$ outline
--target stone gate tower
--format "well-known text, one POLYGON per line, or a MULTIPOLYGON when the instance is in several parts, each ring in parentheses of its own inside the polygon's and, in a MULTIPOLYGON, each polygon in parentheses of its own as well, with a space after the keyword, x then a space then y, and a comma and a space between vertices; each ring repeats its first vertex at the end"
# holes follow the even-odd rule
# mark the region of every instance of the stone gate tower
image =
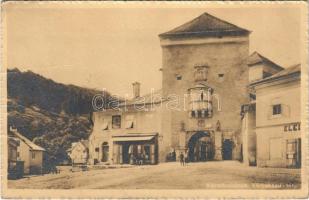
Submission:
POLYGON ((170 31, 159 35, 163 57, 162 71, 163 75, 163 96, 169 99, 176 96, 179 98, 179 107, 168 110, 170 118, 162 117, 162 130, 169 134, 163 137, 168 137, 170 149, 174 149, 178 154, 182 152, 186 153, 191 161, 215 160, 228 159, 241 159, 241 105, 245 104, 249 102, 249 95, 247 90, 248 80, 248 67, 245 61, 249 54, 249 31, 215 17, 207 13, 205 13, 200 16, 170 31))

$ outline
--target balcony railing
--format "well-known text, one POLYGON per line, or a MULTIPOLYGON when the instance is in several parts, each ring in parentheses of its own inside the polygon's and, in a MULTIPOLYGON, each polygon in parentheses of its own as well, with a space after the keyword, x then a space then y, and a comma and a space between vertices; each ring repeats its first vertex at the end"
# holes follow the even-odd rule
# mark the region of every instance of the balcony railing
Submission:
POLYGON ((212 102, 207 100, 197 100, 189 102, 190 108, 192 110, 211 110, 212 108, 212 102))

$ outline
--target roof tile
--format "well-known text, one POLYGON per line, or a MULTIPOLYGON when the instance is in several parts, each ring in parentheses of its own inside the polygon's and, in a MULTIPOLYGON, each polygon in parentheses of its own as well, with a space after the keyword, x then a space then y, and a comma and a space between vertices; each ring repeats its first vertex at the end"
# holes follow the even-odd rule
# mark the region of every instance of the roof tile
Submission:
POLYGON ((235 25, 218 18, 211 15, 205 12, 205 13, 194 19, 172 30, 165 33, 158 35, 162 38, 173 37, 199 36, 214 36, 239 35, 247 35, 251 32, 247 30, 239 27, 235 25))

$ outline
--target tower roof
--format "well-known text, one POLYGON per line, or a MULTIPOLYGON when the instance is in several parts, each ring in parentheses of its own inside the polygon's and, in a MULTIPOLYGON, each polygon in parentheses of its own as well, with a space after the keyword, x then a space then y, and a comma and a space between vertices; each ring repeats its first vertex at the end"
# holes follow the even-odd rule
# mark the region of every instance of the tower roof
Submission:
POLYGON ((211 15, 205 12, 205 13, 194 19, 170 31, 161 34, 158 36, 162 38, 179 37, 191 37, 193 36, 202 37, 206 36, 211 37, 230 36, 247 35, 251 32, 247 30, 225 21, 211 15))
POLYGON ((280 66, 264 56, 259 53, 255 51, 255 52, 250 55, 247 59, 247 62, 248 66, 252 66, 257 64, 264 63, 268 64, 272 67, 278 70, 283 70, 284 68, 280 66))
POLYGON ((271 76, 257 81, 250 84, 251 85, 257 85, 267 83, 274 81, 285 79, 286 79, 291 76, 295 76, 294 75, 299 77, 301 73, 301 64, 297 64, 292 66, 291 66, 271 76))

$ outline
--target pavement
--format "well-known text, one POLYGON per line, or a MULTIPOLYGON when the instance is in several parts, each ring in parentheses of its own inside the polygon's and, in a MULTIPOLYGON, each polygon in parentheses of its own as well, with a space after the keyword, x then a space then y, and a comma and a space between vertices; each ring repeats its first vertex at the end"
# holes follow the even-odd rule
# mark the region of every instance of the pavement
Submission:
POLYGON ((117 168, 95 169, 87 171, 71 172, 69 167, 62 169, 60 174, 48 174, 41 176, 36 176, 15 180, 8 180, 8 188, 50 189, 69 189, 73 188, 88 189, 253 189, 293 189, 300 188, 301 179, 300 176, 301 173, 299 169, 273 168, 259 168, 246 166, 236 161, 210 161, 202 163, 190 163, 186 166, 182 166, 178 163, 165 163, 149 166, 136 166, 124 168, 117 168))

